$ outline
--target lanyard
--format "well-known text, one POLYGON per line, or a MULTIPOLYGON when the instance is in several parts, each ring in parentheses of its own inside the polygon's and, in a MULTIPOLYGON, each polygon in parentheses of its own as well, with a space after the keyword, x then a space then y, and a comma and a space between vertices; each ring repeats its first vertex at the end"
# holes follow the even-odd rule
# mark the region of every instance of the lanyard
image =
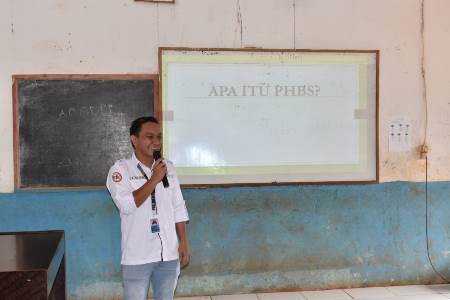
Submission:
MULTIPOLYGON (((151 192, 152 207, 152 211, 156 214, 157 214, 157 208, 155 196, 155 190, 153 190, 152 194, 151 192)), ((149 180, 148 176, 146 174, 139 163, 138 162, 137 167, 141 173, 147 181, 149 180)), ((156 187, 155 188, 156 190, 156 187)))

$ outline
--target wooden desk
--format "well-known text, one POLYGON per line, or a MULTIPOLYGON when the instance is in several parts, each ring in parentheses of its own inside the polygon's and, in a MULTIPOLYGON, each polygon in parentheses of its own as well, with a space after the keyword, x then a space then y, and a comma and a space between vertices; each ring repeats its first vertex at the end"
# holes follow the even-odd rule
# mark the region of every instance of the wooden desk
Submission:
POLYGON ((45 232, 28 232, 0 233, 0 299, 5 300, 16 300, 66 299, 65 268, 65 243, 63 231, 49 231, 45 232))

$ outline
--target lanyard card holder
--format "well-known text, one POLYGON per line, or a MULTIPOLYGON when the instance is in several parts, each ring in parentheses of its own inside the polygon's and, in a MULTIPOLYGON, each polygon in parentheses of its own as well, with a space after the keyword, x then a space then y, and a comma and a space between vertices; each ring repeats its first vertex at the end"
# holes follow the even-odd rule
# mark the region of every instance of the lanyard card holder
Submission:
POLYGON ((152 233, 158 233, 160 232, 160 228, 159 223, 157 218, 151 218, 150 221, 151 225, 150 228, 152 233))

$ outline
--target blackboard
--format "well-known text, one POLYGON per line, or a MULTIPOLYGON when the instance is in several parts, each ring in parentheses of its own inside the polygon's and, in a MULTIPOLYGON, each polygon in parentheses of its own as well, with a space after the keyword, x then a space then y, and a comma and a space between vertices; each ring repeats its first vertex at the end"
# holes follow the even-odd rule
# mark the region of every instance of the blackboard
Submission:
POLYGON ((87 75, 17 76, 13 77, 13 92, 15 116, 14 121, 16 188, 96 187, 104 186, 109 168, 117 159, 129 157, 132 152, 129 136, 129 127, 132 120, 145 115, 155 115, 158 110, 157 100, 158 82, 156 75, 107 75, 101 76, 87 75))

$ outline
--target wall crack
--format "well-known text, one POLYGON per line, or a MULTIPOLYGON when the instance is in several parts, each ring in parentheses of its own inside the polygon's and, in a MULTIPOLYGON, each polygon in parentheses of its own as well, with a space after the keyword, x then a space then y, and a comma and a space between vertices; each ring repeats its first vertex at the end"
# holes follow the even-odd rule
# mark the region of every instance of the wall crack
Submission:
POLYGON ((240 46, 242 49, 243 45, 243 23, 241 9, 240 4, 240 0, 237 0, 237 20, 240 30, 240 46))

